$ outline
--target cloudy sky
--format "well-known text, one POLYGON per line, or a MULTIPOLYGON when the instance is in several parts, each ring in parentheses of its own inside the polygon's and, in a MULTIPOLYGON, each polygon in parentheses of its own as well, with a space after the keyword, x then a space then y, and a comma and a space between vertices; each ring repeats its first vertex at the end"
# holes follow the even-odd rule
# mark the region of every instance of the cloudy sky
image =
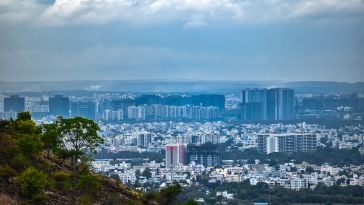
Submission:
POLYGON ((154 79, 245 80, 329 80, 353 82, 364 81, 364 0, 0 0, 0 81, 109 80, 154 79))

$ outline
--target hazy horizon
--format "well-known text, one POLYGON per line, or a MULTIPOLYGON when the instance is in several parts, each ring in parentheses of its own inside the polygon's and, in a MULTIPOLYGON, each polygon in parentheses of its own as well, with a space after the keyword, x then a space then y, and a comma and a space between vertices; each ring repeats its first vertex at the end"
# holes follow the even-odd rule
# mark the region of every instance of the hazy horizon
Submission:
POLYGON ((364 82, 352 83, 326 81, 212 81, 180 80, 176 81, 170 80, 130 80, 120 81, 116 80, 114 81, 45 81, 23 82, 0 82, 0 92, 6 93, 19 92, 40 92, 57 91, 55 92, 73 91, 80 90, 78 91, 127 92, 140 92, 144 93, 167 92, 184 92, 226 93, 233 92, 239 92, 245 88, 291 88, 300 93, 351 93, 355 92, 360 94, 364 94, 364 82))
POLYGON ((210 79, 121 79, 105 80, 91 79, 88 79, 84 80, 10 80, 12 81, 6 80, 0 80, 1 83, 33 83, 42 82, 46 83, 69 82, 102 82, 111 81, 134 82, 224 82, 235 83, 233 82, 242 83, 247 83, 252 82, 256 83, 260 82, 264 83, 271 82, 294 83, 298 83, 302 82, 305 83, 309 82, 320 83, 344 83, 351 84, 364 83, 364 79, 363 81, 346 81, 324 80, 271 80, 232 80, 210 79))

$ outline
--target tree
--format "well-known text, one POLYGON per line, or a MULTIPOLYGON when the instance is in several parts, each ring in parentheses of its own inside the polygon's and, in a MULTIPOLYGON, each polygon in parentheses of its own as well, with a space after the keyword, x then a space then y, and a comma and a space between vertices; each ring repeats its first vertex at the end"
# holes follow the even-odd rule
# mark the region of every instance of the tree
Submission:
POLYGON ((27 111, 28 112, 19 112, 17 115, 17 120, 25 121, 27 120, 31 120, 31 113, 27 111))
POLYGON ((309 167, 306 167, 306 173, 313 173, 314 171, 314 170, 311 166, 307 166, 309 167))
POLYGON ((57 128, 56 124, 52 123, 53 124, 42 124, 41 129, 42 127, 42 133, 41 138, 47 153, 47 157, 49 158, 50 152, 52 149, 53 151, 57 149, 61 142, 60 136, 57 130, 57 128))
POLYGON ((178 195, 182 192, 182 188, 179 184, 175 184, 170 186, 169 186, 162 189, 158 192, 152 192, 146 193, 145 198, 145 204, 156 204, 165 205, 174 204, 175 200, 176 200, 178 195))
POLYGON ((166 204, 164 205, 171 204, 176 200, 178 195, 182 192, 182 187, 178 184, 174 184, 176 185, 169 186, 160 190, 160 195, 161 199, 160 204, 166 204))
POLYGON ((0 131, 0 159, 9 162, 11 158, 13 158, 19 152, 18 147, 17 141, 16 141, 14 136, 8 133, 1 133, 0 131))
POLYGON ((140 175, 141 177, 141 173, 139 169, 135 171, 135 175, 137 179, 140 175))
POLYGON ((45 174, 41 171, 33 167, 29 167, 22 173, 17 177, 16 176, 16 181, 20 188, 20 191, 22 195, 34 201, 35 201, 39 200, 43 198, 43 193, 47 185, 47 178, 45 174))
POLYGON ((98 125, 93 121, 85 118, 79 117, 72 118, 66 119, 59 117, 56 122, 57 133, 61 134, 61 145, 63 149, 67 151, 67 152, 72 158, 72 162, 73 171, 74 177, 76 174, 76 166, 81 156, 87 153, 91 152, 95 152, 97 147, 104 142, 103 138, 99 136, 98 132, 100 129, 98 125))
POLYGON ((151 169, 148 168, 144 169, 144 170, 141 175, 147 178, 148 179, 150 179, 152 175, 150 170, 151 169))
POLYGON ((134 187, 138 187, 140 185, 139 182, 139 178, 141 175, 141 173, 139 169, 135 171, 136 180, 134 185, 136 186, 134 187))
POLYGON ((17 146, 18 144, 19 149, 23 154, 25 156, 31 158, 33 158, 35 154, 36 154, 42 151, 43 149, 43 144, 40 139, 39 135, 35 134, 22 134, 17 141, 17 146))
POLYGON ((18 132, 23 133, 31 134, 32 133, 36 133, 37 129, 35 122, 32 119, 31 121, 31 116, 30 112, 21 112, 17 114, 17 119, 15 122, 15 127, 18 132))

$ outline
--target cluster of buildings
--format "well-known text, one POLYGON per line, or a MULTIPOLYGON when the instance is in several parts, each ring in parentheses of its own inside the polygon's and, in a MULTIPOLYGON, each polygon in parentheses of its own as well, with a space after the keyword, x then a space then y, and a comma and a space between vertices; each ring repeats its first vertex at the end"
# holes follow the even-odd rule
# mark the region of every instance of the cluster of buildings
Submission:
POLYGON ((108 122, 135 121, 152 121, 175 120, 198 121, 211 121, 220 119, 220 111, 225 109, 225 95, 210 94, 185 96, 186 95, 169 95, 165 96, 155 95, 142 95, 138 96, 130 95, 114 95, 102 94, 91 96, 69 96, 56 95, 54 96, 22 97, 18 95, 11 95, 3 99, 3 108, 0 112, 0 118, 5 119, 16 118, 16 113, 24 111, 30 111, 34 119, 40 119, 46 117, 54 117, 59 116, 68 117, 81 116, 86 118, 108 122))
MULTIPOLYGON (((127 104, 110 108, 101 109, 105 104, 104 98, 95 101, 95 97, 74 98, 58 95, 47 98, 34 98, 15 96, 11 96, 4 99, 4 109, 7 116, 15 118, 16 112, 27 110, 34 112, 43 111, 53 115, 91 117, 101 113, 101 134, 105 139, 105 143, 102 147, 103 152, 116 153, 122 151, 142 153, 163 153, 162 160, 157 162, 151 159, 141 162, 131 159, 120 159, 113 163, 111 159, 97 160, 93 164, 95 170, 110 175, 116 175, 123 183, 146 187, 154 186, 161 187, 177 181, 185 186, 190 186, 201 183, 200 178, 207 179, 207 183, 234 182, 240 182, 248 180, 250 184, 254 185, 260 182, 295 190, 306 188, 314 188, 320 183, 330 186, 338 183, 342 186, 355 185, 364 186, 364 166, 335 167, 326 164, 320 165, 303 163, 299 164, 290 163, 273 166, 261 163, 257 159, 254 164, 245 160, 222 159, 222 155, 226 152, 233 152, 237 150, 255 149, 259 152, 268 154, 276 152, 282 152, 290 154, 297 152, 310 152, 315 150, 319 147, 329 147, 337 149, 358 149, 364 153, 364 127, 359 125, 346 126, 336 129, 313 124, 300 123, 294 124, 284 124, 280 123, 270 124, 244 124, 236 123, 232 124, 220 121, 201 122, 170 120, 180 118, 187 115, 189 109, 199 109, 200 115, 207 112, 200 110, 209 108, 221 110, 214 103, 195 105, 173 105, 153 104, 158 102, 152 101, 148 104, 127 104), (119 121, 129 120, 129 113, 132 118, 142 119, 159 118, 165 120, 152 122, 138 121, 131 123, 107 123, 119 121), (224 150, 221 150, 221 143, 225 143, 224 150), (147 175, 139 174, 147 171, 151 173, 147 175)), ((264 97, 263 91, 255 90, 247 90, 243 96, 246 108, 259 106, 255 111, 248 111, 255 116, 268 117, 270 108, 263 109, 264 99, 260 104, 256 98, 258 92, 264 97)), ((280 90, 278 91, 265 90, 269 92, 278 92, 277 102, 287 103, 283 99, 288 96, 291 90, 280 90)), ((288 116, 286 111, 281 111, 279 104, 275 109, 278 116, 288 116)), ((220 192, 221 196, 233 198, 232 194, 220 192)), ((133 102, 144 103, 139 98, 135 97, 133 102)), ((121 102, 131 102, 129 97, 121 102)), ((144 101, 155 97, 143 97, 144 101)))
MULTIPOLYGON (((105 141, 100 150, 107 153, 117 153, 122 151, 136 153, 159 154, 161 159, 97 159, 92 163, 95 170, 111 176, 116 176, 124 183, 146 188, 151 187, 163 187, 176 181, 185 186, 200 185, 206 182, 211 184, 249 181, 251 185, 266 183, 272 186, 279 186, 295 190, 307 188, 315 188, 318 184, 347 186, 352 185, 364 186, 364 165, 358 166, 350 165, 342 167, 332 166, 327 164, 289 163, 273 165, 264 164, 257 160, 253 162, 243 159, 226 159, 223 155, 230 152, 232 158, 235 151, 256 150, 259 154, 309 152, 326 147, 336 149, 357 149, 364 155, 364 128, 361 124, 330 128, 316 124, 296 123, 289 124, 277 123, 283 121, 329 119, 362 120, 364 109, 364 97, 357 94, 343 95, 331 95, 295 94, 294 90, 286 88, 276 88, 268 89, 254 88, 242 90, 240 94, 204 94, 186 95, 182 94, 150 95, 141 95, 113 93, 100 93, 71 96, 56 95, 52 96, 26 96, 12 95, 2 98, 3 103, 0 103, 0 119, 15 119, 18 112, 30 111, 38 123, 54 119, 57 116, 69 117, 80 116, 98 121, 105 141), (256 122, 266 122, 261 124, 256 122)), ((220 192, 215 194, 232 200, 234 193, 220 192)))
POLYGON ((221 118, 219 114, 220 110, 218 107, 211 106, 207 107, 188 105, 181 106, 167 105, 155 104, 153 105, 131 106, 127 107, 127 115, 128 119, 134 121, 157 120, 161 121, 162 120, 177 120, 198 121, 213 121, 221 118))
POLYGON ((364 116, 363 117, 364 107, 364 96, 357 93, 352 93, 348 94, 342 94, 338 95, 326 94, 296 94, 296 118, 302 120, 322 119, 323 120, 335 120, 339 119, 344 120, 362 120, 364 116))
POLYGON ((209 173, 209 183, 226 182, 242 182, 248 179, 251 185, 255 185, 260 182, 266 183, 272 186, 281 186, 288 189, 298 190, 308 188, 314 189, 319 183, 321 183, 327 186, 332 186, 336 184, 343 186, 353 185, 364 186, 364 175, 363 177, 364 166, 351 166, 339 168, 340 167, 331 166, 327 164, 319 165, 304 163, 299 164, 289 163, 281 164, 276 167, 272 167, 266 164, 261 164, 257 161, 256 164, 246 164, 239 166, 224 166, 221 168, 216 168, 209 173), (360 173, 362 174, 356 174, 355 172, 360 173))
POLYGON ((252 164, 244 162, 240 164, 232 164, 228 160, 219 167, 207 167, 193 162, 187 165, 172 166, 168 168, 167 163, 162 162, 158 163, 154 161, 146 162, 136 165, 120 160, 116 163, 106 159, 101 159, 93 162, 93 166, 96 171, 104 173, 108 175, 117 175, 121 181, 126 184, 131 184, 147 188, 155 186, 159 187, 163 187, 174 182, 178 182, 184 186, 190 186, 200 184, 199 178, 206 178, 208 183, 212 184, 217 183, 228 183, 249 181, 250 185, 255 185, 259 183, 267 183, 270 187, 281 186, 288 189, 299 190, 308 188, 313 189, 320 184, 328 186, 338 185, 343 186, 355 185, 364 186, 364 165, 356 166, 352 165, 344 167, 331 166, 327 164, 317 165, 304 162, 300 164, 291 163, 287 163, 276 166, 270 166, 267 164, 261 164, 258 159, 252 164), (148 169, 149 176, 141 174, 148 169))
POLYGON ((106 109, 102 114, 102 120, 106 122, 118 122, 123 121, 124 117, 124 113, 123 110, 119 109, 121 110, 112 110, 106 109))
POLYGON ((144 122, 146 123, 122 124, 107 124, 101 125, 102 133, 106 140, 103 149, 109 152, 127 151, 136 152, 152 152, 163 153, 163 160, 144 159, 137 162, 132 159, 119 159, 111 163, 112 159, 99 159, 94 162, 95 170, 110 175, 117 175, 122 182, 146 188, 151 187, 162 187, 174 182, 178 182, 184 186, 190 186, 203 183, 199 179, 204 178, 209 183, 224 183, 249 181, 252 186, 258 183, 266 183, 272 186, 280 186, 290 189, 297 190, 305 188, 314 188, 321 183, 328 186, 337 185, 344 186, 355 185, 364 186, 364 166, 358 166, 350 165, 342 167, 332 166, 325 164, 289 163, 273 165, 263 164, 258 160, 252 162, 242 159, 222 159, 222 155, 226 152, 235 152, 231 150, 255 149, 259 152, 264 153, 283 152, 288 153, 313 151, 320 147, 331 147, 337 149, 347 149, 358 148, 363 150, 364 136, 364 126, 346 126, 336 129, 313 124, 300 123, 294 124, 231 124, 224 122, 144 122), (221 142, 227 145, 224 150, 220 150, 221 142), (141 174, 146 170, 150 171, 150 176, 141 174))
POLYGON ((267 154, 275 152, 282 152, 290 154, 297 152, 309 152, 314 151, 319 147, 330 147, 336 149, 352 149, 356 148, 364 153, 364 130, 363 126, 345 126, 338 129, 330 128, 315 124, 298 123, 296 124, 232 124, 220 121, 214 122, 171 122, 150 122, 110 124, 100 124, 102 134, 105 139, 105 143, 102 147, 109 152, 127 151, 138 152, 160 152, 166 149, 166 145, 170 145, 181 144, 186 145, 184 150, 188 151, 187 144, 200 145, 208 143, 215 144, 228 143, 226 150, 219 150, 223 152, 237 150, 243 151, 247 149, 256 149, 258 152, 267 154), (139 136, 148 136, 145 146, 140 146, 142 140, 139 136))
POLYGON ((242 122, 246 123, 303 120, 314 121, 319 119, 332 120, 362 120, 364 116, 364 97, 358 93, 334 95, 295 93, 293 89, 285 88, 246 88, 239 93, 215 94, 197 94, 193 95, 179 94, 147 94, 137 95, 130 93, 75 93, 69 96, 56 95, 50 96, 39 94, 24 97, 16 95, 0 96, 0 119, 12 119, 19 111, 30 111, 35 119, 60 115, 64 117, 82 116, 99 121, 114 123, 126 121, 136 122, 145 121, 213 121, 220 120, 242 122))

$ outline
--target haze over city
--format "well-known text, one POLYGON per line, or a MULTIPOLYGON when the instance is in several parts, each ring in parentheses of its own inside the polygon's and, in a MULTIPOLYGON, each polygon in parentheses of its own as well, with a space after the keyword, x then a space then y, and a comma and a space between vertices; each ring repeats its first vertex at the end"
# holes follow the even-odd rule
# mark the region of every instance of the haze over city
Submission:
POLYGON ((152 1, 142 0, 110 0, 106 1, 92 0, 1 0, 0 5, 0 81, 45 81, 90 80, 180 79, 205 80, 239 80, 338 81, 353 82, 364 81, 364 4, 362 0, 321 0, 313 1, 309 0, 287 1, 260 0, 254 1, 217 0, 191 1, 187 0, 177 1, 156 0, 152 1))

